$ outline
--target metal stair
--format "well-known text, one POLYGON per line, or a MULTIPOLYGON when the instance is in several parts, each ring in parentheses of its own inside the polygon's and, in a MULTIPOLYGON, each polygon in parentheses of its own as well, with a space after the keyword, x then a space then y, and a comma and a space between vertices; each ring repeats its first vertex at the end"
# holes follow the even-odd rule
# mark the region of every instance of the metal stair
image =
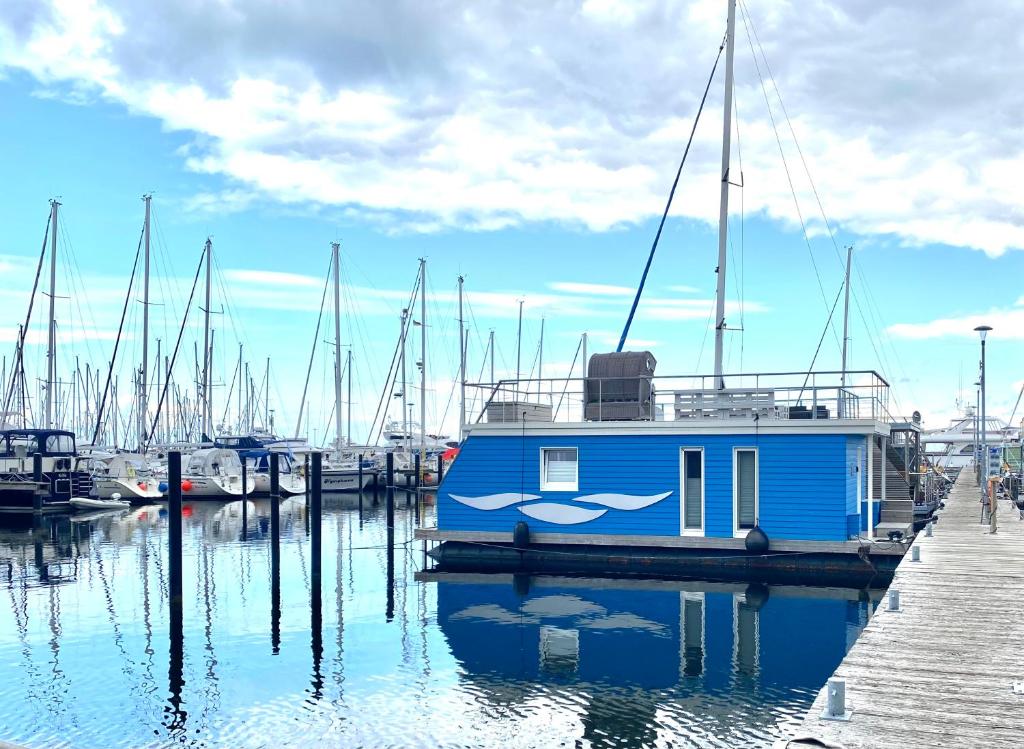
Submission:
POLYGON ((879 521, 875 526, 873 535, 877 538, 887 538, 890 531, 898 530, 908 537, 912 534, 914 519, 914 509, 910 486, 905 477, 903 456, 890 446, 886 452, 884 473, 882 469, 882 452, 877 442, 873 442, 872 456, 873 464, 873 495, 881 504, 879 521), (881 503, 883 476, 886 483, 886 499, 881 503))

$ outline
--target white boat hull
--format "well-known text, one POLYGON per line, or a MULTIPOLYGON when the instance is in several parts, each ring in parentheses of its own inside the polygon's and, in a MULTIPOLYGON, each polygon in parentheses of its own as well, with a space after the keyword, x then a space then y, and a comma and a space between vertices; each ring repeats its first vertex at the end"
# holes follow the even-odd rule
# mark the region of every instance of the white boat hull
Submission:
POLYGON ((197 499, 233 499, 242 496, 241 477, 232 475, 219 477, 187 476, 182 476, 182 500, 197 499))
MULTIPOLYGON (((293 474, 281 474, 279 477, 279 489, 282 496, 291 496, 305 493, 305 482, 300 476, 293 474)), ((270 490, 270 477, 268 473, 257 473, 249 475, 252 481, 252 492, 260 494, 269 494, 270 490)))
POLYGON ((323 492, 353 492, 365 489, 372 484, 374 476, 372 472, 364 470, 362 476, 362 485, 359 481, 359 473, 357 469, 324 469, 321 475, 321 488, 323 492))
POLYGON ((70 501, 71 506, 77 509, 88 510, 99 510, 124 509, 129 507, 130 503, 122 500, 106 499, 98 499, 90 497, 73 497, 70 501))
POLYGON ((155 478, 144 482, 137 479, 104 477, 96 476, 93 480, 94 492, 99 499, 110 499, 117 493, 121 499, 151 501, 161 499, 163 494, 158 487, 159 483, 155 478))

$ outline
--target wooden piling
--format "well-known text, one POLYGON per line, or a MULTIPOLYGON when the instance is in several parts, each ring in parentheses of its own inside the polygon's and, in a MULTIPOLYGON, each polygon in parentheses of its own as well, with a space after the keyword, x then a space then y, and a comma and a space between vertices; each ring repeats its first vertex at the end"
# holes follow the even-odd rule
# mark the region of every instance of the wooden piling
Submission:
POLYGON ((279 457, 278 453, 270 453, 270 493, 271 537, 271 635, 272 653, 277 654, 280 650, 280 512, 279 457))
POLYGON ((312 454, 311 469, 309 476, 312 480, 312 489, 310 493, 310 541, 312 561, 312 576, 313 586, 318 592, 320 588, 322 561, 322 516, 322 487, 321 483, 322 463, 322 452, 316 452, 312 454))

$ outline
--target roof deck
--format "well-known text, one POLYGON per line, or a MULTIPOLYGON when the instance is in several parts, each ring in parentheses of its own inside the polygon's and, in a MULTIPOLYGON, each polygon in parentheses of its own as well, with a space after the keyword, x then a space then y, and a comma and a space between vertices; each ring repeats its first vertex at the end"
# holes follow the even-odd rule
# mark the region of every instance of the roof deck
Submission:
POLYGON ((679 427, 709 420, 742 427, 743 422, 804 422, 835 421, 891 422, 897 420, 889 411, 889 384, 875 371, 726 374, 719 379, 712 375, 581 377, 505 380, 495 383, 467 384, 467 423, 472 424, 520 423, 524 422, 562 424, 622 422, 675 422, 679 427))

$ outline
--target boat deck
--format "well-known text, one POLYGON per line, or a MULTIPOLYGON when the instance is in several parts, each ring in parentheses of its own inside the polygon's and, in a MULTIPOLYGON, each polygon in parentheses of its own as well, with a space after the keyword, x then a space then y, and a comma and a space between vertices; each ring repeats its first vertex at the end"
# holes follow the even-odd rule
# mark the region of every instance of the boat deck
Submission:
POLYGON ((827 691, 823 688, 806 716, 796 739, 777 743, 778 747, 818 747, 822 744, 798 740, 803 737, 818 737, 848 749, 891 747, 1020 747, 1024 741, 1024 544, 1024 521, 1010 501, 1000 502, 997 534, 989 535, 989 525, 980 523, 979 491, 970 472, 964 471, 953 489, 931 537, 920 533, 914 543, 920 547, 921 561, 915 563, 909 553, 899 565, 889 590, 899 590, 900 611, 890 613, 884 600, 834 675, 846 681, 846 708, 853 711, 848 721, 822 720, 827 691))

